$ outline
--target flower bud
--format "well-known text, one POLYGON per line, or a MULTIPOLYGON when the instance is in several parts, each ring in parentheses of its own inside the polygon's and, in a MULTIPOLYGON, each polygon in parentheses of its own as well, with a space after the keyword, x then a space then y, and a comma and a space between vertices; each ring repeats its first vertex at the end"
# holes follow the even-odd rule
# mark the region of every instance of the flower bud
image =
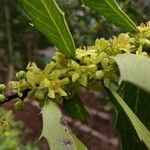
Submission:
POLYGON ((21 100, 20 100, 16 102, 14 106, 16 110, 22 111, 23 109, 24 111, 25 106, 24 102, 21 100))
POLYGON ((101 70, 100 70, 96 72, 96 78, 100 80, 104 77, 104 72, 101 70))
POLYGON ((0 91, 4 91, 6 88, 7 87, 3 84, 0 84, 0 91))
POLYGON ((5 96, 2 94, 0 94, 0 102, 6 101, 5 100, 5 96))
POLYGON ((46 93, 47 93, 47 89, 45 87, 44 89, 38 90, 35 92, 34 98, 38 101, 44 101, 46 93))
POLYGON ((16 76, 18 79, 22 79, 26 77, 26 72, 25 71, 21 71, 17 73, 16 72, 16 76))

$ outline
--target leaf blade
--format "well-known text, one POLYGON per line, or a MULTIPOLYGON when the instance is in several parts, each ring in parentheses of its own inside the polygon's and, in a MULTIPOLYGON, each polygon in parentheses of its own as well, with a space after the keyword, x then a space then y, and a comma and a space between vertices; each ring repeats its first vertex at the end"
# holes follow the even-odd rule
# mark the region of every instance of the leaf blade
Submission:
POLYGON ((86 122, 89 116, 89 114, 82 103, 79 96, 77 95, 79 94, 75 94, 71 99, 64 100, 63 105, 65 109, 71 117, 78 120, 82 122, 86 122))
MULTIPOLYGON (((132 110, 140 120, 147 128, 149 131, 150 129, 150 116, 149 112, 150 104, 149 98, 150 100, 150 94, 129 83, 123 83, 120 87, 118 91, 120 96, 121 96, 126 103, 132 110)), ((126 150, 130 149, 135 150, 147 150, 147 148, 143 142, 140 142, 138 135, 137 135, 135 130, 132 128, 130 127, 132 126, 126 114, 120 109, 122 108, 117 107, 118 113, 116 125, 117 130, 118 129, 121 136, 122 142, 122 148, 126 150), (129 139, 131 140, 128 140, 129 139)))
POLYGON ((137 133, 141 141, 143 141, 148 148, 150 148, 150 132, 138 118, 133 112, 130 108, 119 95, 115 90, 111 89, 110 90, 110 91, 117 101, 128 117, 137 133))
POLYGON ((43 108, 41 114, 42 112, 43 122, 43 128, 42 132, 41 137, 45 137, 51 149, 52 150, 77 150, 77 149, 79 146, 83 148, 83 150, 87 150, 87 149, 73 134, 68 127, 66 123, 60 110, 56 104, 55 102, 50 101, 46 104, 45 104, 43 108))
POLYGON ((129 82, 143 89, 148 92, 150 92, 150 82, 149 78, 150 72, 150 59, 145 57, 139 56, 132 54, 120 54, 113 58, 116 62, 119 68, 120 72, 120 81, 124 81, 129 82), (147 67, 146 69, 144 68, 147 67))
POLYGON ((18 0, 18 2, 21 7, 27 15, 31 20, 35 27, 47 37, 49 41, 53 43, 58 49, 60 51, 69 57, 74 57, 75 53, 75 47, 74 42, 68 27, 65 19, 64 14, 59 8, 55 0, 37 0, 39 1, 32 0, 34 1, 26 0, 18 0))
POLYGON ((84 4, 90 8, 94 9, 99 12, 105 17, 110 20, 115 24, 123 28, 128 31, 138 31, 137 27, 133 21, 123 12, 115 0, 83 0, 84 4))

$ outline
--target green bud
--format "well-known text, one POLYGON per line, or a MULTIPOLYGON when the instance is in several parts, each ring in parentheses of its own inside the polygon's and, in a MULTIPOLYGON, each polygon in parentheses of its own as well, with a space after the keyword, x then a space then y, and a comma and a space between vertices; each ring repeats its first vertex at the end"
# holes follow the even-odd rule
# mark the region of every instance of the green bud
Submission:
POLYGON ((22 79, 26 77, 26 72, 25 71, 21 71, 17 73, 16 72, 16 76, 18 79, 22 79))
POLYGON ((6 88, 7 87, 3 84, 0 84, 0 91, 4 91, 6 88))
POLYGON ((6 101, 5 100, 5 96, 2 94, 0 94, 0 102, 6 101))
POLYGON ((96 72, 96 78, 100 80, 104 77, 104 72, 101 70, 100 70, 96 72))
POLYGON ((145 42, 145 44, 149 49, 150 45, 150 40, 146 39, 145 42))
POLYGON ((47 89, 45 87, 44 89, 38 90, 35 92, 34 98, 38 101, 44 101, 47 91, 47 89))
POLYGON ((14 106, 16 110, 22 111, 23 109, 24 111, 25 106, 24 102, 21 100, 20 100, 16 102, 14 106))

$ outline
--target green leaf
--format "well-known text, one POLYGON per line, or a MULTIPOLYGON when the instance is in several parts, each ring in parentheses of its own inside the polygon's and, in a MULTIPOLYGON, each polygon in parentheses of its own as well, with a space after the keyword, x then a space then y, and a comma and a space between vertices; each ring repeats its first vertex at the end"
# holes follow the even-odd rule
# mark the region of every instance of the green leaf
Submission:
POLYGON ((58 50, 66 55, 66 56, 70 57, 70 56, 74 57, 75 53, 75 46, 71 35, 69 30, 65 19, 64 14, 57 5, 56 0, 17 0, 20 5, 24 11, 31 20, 31 21, 35 27, 47 37, 49 41, 53 43, 58 49, 58 50))
POLYGON ((73 135, 72 135, 74 138, 75 143, 77 147, 77 150, 88 150, 82 142, 77 138, 73 135))
POLYGON ((64 101, 63 105, 65 109, 68 113, 69 115, 75 119, 80 120, 82 122, 86 122, 86 121, 89 116, 89 114, 86 110, 81 101, 79 96, 77 95, 73 95, 75 96, 71 99, 64 100, 64 101))
POLYGON ((138 30, 136 25, 135 24, 121 9, 115 0, 84 0, 82 1, 86 4, 85 5, 99 12, 105 17, 110 20, 115 24, 118 26, 123 28, 128 31, 136 31, 138 30))
MULTIPOLYGON (((150 94, 147 93, 135 86, 129 83, 123 83, 121 87, 118 89, 119 93, 126 103, 132 110, 136 115, 148 129, 149 131, 150 129, 150 115, 149 111, 150 105, 150 94)), ((140 140, 134 129, 133 130, 132 125, 130 121, 127 116, 120 107, 117 107, 118 113, 116 125, 116 127, 119 131, 121 137, 122 143, 122 149, 125 150, 130 150, 128 149, 137 150, 147 150, 147 148, 143 142, 140 142, 140 140)))
POLYGON ((43 124, 43 130, 41 136, 42 137, 44 137, 47 141, 49 145, 51 150, 78 150, 78 147, 82 147, 84 149, 82 150, 87 150, 87 148, 76 138, 68 127, 59 108, 56 103, 52 102, 53 101, 48 101, 48 103, 44 105, 43 110, 42 108, 43 124))
POLYGON ((120 72, 120 82, 123 81, 129 82, 143 89, 148 92, 150 92, 150 59, 142 56, 138 56, 133 54, 122 54, 120 55, 115 56, 117 57, 113 57, 116 62, 118 65, 120 72))
MULTIPOLYGON (((110 91, 115 98, 117 102, 122 109, 125 113, 129 119, 133 126, 136 132, 137 133, 140 140, 141 142, 142 140, 149 149, 150 147, 150 132, 139 119, 135 114, 126 103, 115 90, 111 89, 110 90, 110 91)), ((134 103, 136 103, 138 102, 134 99, 131 100, 136 102, 134 103)), ((129 139, 125 139, 128 140, 132 140, 130 139, 133 135, 134 136, 133 134, 130 138, 129 136, 129 139)), ((124 122, 127 120, 122 120, 122 122, 124 122)), ((128 128, 131 128, 131 126, 128 126, 128 128)), ((123 148, 126 150, 127 150, 127 148, 123 148)), ((124 126, 121 127, 124 128, 124 126)), ((131 149, 131 148, 132 147, 128 148, 131 149)), ((120 113, 119 111, 118 114, 120 113)), ((122 119, 124 119, 123 117, 122 119)), ((133 140, 132 142, 134 142, 133 140)))

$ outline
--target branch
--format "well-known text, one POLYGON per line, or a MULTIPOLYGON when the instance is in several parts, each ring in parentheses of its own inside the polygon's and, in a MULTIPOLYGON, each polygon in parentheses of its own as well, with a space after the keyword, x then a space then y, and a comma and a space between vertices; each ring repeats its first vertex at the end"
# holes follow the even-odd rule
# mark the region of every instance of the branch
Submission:
MULTIPOLYGON (((19 97, 18 94, 14 94, 12 95, 8 95, 5 101, 1 102, 0 101, 0 105, 2 105, 17 98, 19 97)), ((29 91, 29 89, 27 89, 23 92, 23 96, 20 98, 23 100, 26 98, 29 91)))

